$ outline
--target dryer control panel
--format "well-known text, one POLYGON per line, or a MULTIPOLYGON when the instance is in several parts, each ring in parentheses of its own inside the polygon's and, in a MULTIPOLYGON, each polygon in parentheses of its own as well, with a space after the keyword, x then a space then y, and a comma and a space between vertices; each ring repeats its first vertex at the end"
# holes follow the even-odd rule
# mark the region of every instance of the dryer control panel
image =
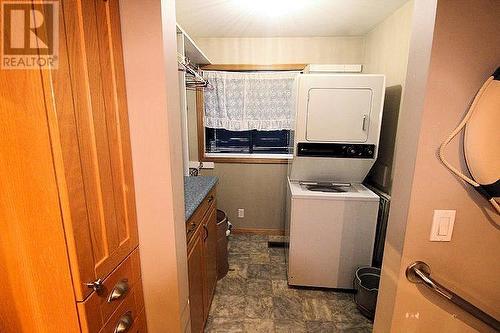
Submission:
POLYGON ((332 143, 311 143, 299 142, 297 145, 297 156, 302 157, 316 157, 339 158, 356 158, 369 159, 374 158, 375 150, 375 144, 354 144, 332 143))

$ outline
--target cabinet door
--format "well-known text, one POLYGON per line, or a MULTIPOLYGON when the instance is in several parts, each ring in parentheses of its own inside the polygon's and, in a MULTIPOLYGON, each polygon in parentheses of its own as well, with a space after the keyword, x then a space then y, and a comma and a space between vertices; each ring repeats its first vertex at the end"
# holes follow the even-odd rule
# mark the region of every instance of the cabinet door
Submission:
POLYGON ((71 224, 69 244, 71 262, 74 275, 76 296, 80 301, 91 293, 84 283, 100 278, 104 279, 138 244, 134 191, 126 98, 118 0, 66 0, 62 6, 65 26, 68 64, 72 82, 65 89, 71 88, 74 112, 70 117, 58 116, 67 187, 71 224), (79 172, 81 176, 79 181, 74 175, 79 172))
POLYGON ((198 228, 198 230, 193 237, 188 247, 188 265, 189 287, 190 314, 191 316, 191 329, 192 333, 197 333, 202 332, 204 324, 204 304, 203 300, 204 294, 204 268, 203 245, 202 235, 204 235, 203 228, 198 228))
POLYGON ((204 292, 205 306, 205 318, 207 317, 210 309, 212 299, 215 289, 217 281, 217 267, 216 263, 217 249, 217 237, 216 214, 215 204, 214 204, 205 217, 203 223, 203 227, 205 232, 203 240, 205 271, 205 288, 204 292))

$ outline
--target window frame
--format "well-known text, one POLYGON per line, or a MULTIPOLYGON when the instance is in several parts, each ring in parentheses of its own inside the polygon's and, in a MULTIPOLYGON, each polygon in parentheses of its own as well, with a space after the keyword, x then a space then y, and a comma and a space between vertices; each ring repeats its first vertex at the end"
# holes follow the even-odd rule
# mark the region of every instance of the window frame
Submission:
MULTIPOLYGON (((268 164, 287 164, 292 157, 292 154, 234 154, 214 153, 207 153, 205 150, 205 140, 204 111, 204 93, 203 89, 196 89, 196 96, 197 129, 198 143, 198 152, 199 160, 203 162, 232 163, 268 164)), ((221 64, 219 65, 207 65, 202 67, 201 70, 224 71, 238 71, 242 72, 247 71, 298 71, 302 72, 307 64, 286 64, 264 65, 238 64, 221 64)))

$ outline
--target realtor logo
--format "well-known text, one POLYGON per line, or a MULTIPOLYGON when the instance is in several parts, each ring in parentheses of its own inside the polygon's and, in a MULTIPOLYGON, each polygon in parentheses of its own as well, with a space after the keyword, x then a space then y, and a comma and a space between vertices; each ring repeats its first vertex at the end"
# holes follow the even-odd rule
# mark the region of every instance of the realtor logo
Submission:
POLYGON ((58 50, 58 31, 59 15, 58 1, 49 0, 32 2, 22 1, 2 1, 1 4, 1 69, 24 69, 57 68, 58 50))

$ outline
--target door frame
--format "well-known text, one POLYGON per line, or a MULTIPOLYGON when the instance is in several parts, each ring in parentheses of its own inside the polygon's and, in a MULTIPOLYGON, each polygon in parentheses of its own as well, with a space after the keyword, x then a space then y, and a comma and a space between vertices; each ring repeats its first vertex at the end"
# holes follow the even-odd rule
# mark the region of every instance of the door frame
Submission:
POLYGON ((414 169, 416 161, 419 137, 424 106, 436 15, 437 0, 415 0, 413 14, 406 79, 398 125, 396 141, 394 169, 394 180, 392 188, 391 205, 384 249, 380 284, 374 326, 374 332, 390 332, 391 328, 398 286, 398 279, 401 273, 405 268, 401 266, 408 214, 410 203, 414 169))

